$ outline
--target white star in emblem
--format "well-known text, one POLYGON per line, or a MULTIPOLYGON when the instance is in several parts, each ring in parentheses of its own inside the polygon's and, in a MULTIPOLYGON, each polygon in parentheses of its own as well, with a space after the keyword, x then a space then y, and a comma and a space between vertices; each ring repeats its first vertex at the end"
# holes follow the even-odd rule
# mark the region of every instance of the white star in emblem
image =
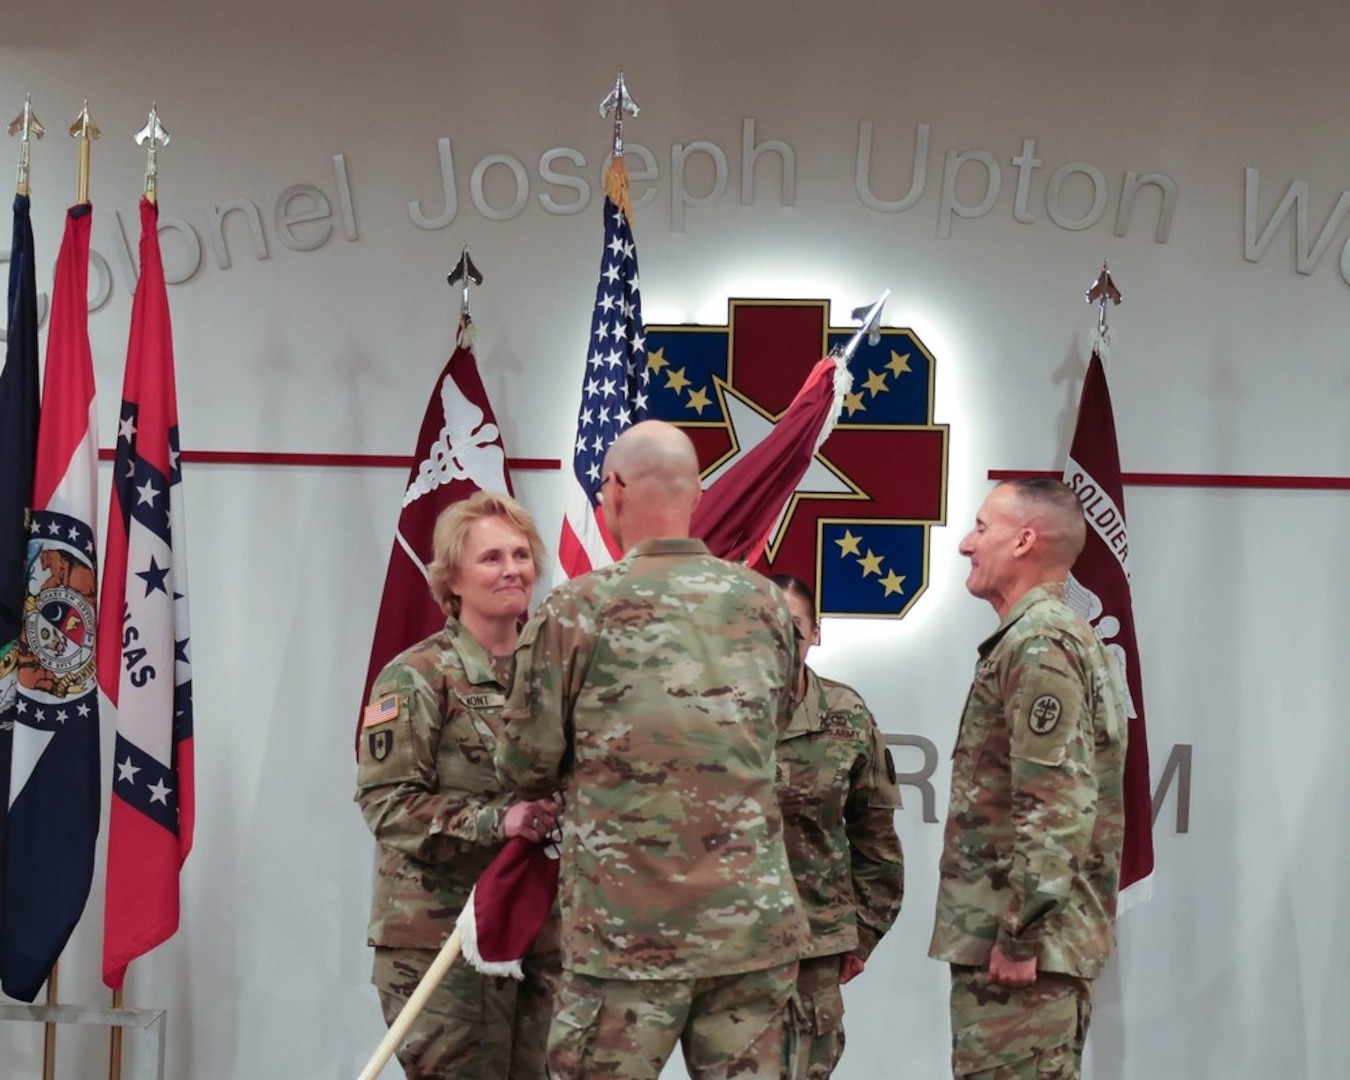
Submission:
POLYGON ((125 439, 129 441, 133 440, 137 430, 132 416, 128 415, 120 420, 118 438, 125 439))
POLYGON ((84 718, 89 716, 91 711, 87 703, 81 702, 77 709, 77 712, 80 717, 84 718))
POLYGON ((126 761, 118 764, 118 780, 134 784, 135 782, 135 775, 140 771, 140 767, 134 765, 129 756, 126 761))
POLYGON ((49 523, 48 530, 51 535, 58 535, 60 531, 60 527, 58 523, 54 521, 49 523))
POLYGON ((77 527, 72 526, 67 533, 69 539, 73 541, 77 540, 79 537, 79 531, 77 527))
POLYGON ((148 478, 145 483, 140 487, 135 489, 139 497, 137 505, 147 504, 153 506, 154 501, 160 493, 148 478))
POLYGON ((58 711, 55 717, 56 722, 64 724, 69 717, 64 709, 58 711))
POLYGON ((159 802, 167 807, 167 795, 173 790, 167 786, 160 780, 149 788, 152 795, 151 802, 159 802))
MULTIPOLYGON (((705 490, 738 460, 765 439, 773 429, 775 420, 762 414, 748 399, 732 388, 723 386, 728 423, 735 452, 702 479, 705 490)), ((806 472, 776 520, 768 545, 770 551, 774 551, 781 540, 789 512, 800 498, 851 498, 866 499, 866 494, 832 466, 818 450, 813 456, 806 472)))

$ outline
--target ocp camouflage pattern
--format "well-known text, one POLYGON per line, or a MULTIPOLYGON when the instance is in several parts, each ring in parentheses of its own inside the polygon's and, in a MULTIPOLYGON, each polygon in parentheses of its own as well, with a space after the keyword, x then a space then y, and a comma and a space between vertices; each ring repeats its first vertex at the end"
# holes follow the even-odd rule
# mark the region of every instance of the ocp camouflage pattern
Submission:
POLYGON ((1092 978, 1100 971, 1112 949, 1124 824, 1122 793, 1127 717, 1120 672, 1091 627, 1065 604, 1061 584, 1034 587, 1015 604, 994 634, 984 642, 956 742, 931 956, 954 963, 986 967, 994 943, 1012 960, 1038 959, 1038 970, 1092 978))
POLYGON ((522 798, 536 798, 562 787, 565 797, 561 886, 564 968, 598 978, 679 980, 761 969, 796 960, 806 936, 806 924, 789 871, 774 783, 775 738, 790 714, 795 662, 794 630, 785 599, 766 578, 712 556, 699 540, 648 540, 616 563, 563 584, 548 597, 522 633, 496 764, 522 798))
POLYGON ((808 917, 811 937, 804 958, 855 951, 864 961, 897 918, 903 898, 904 876, 903 856, 893 817, 901 802, 891 759, 873 717, 857 693, 842 683, 820 677, 808 667, 806 690, 777 746, 778 795, 784 818, 784 836, 794 879, 808 917))
POLYGON ((361 731, 356 799, 378 843, 378 865, 368 943, 382 946, 436 948, 448 937, 474 883, 505 842, 502 826, 505 811, 514 800, 504 788, 492 763, 509 674, 507 664, 496 664, 479 643, 452 618, 444 630, 402 653, 381 672, 372 688, 372 703, 391 696, 398 700, 395 719, 365 726, 361 731))

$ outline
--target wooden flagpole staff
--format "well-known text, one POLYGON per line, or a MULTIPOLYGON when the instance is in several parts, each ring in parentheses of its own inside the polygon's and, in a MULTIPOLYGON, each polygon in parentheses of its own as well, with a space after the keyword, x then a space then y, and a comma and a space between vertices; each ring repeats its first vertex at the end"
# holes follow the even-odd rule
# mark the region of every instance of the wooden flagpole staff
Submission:
POLYGON ((461 935, 457 926, 441 949, 414 991, 397 1016, 365 1067, 359 1075, 358 1080, 374 1080, 394 1053, 442 980, 461 952, 461 935))

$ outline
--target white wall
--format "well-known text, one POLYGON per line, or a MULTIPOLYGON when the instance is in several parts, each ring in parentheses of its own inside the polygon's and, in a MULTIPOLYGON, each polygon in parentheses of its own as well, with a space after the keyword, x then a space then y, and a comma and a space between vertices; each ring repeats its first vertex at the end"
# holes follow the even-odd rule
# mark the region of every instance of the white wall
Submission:
MULTIPOLYGON (((204 247, 196 276, 172 289, 184 448, 405 454, 450 341, 458 301, 443 280, 465 242, 489 280, 474 300, 481 368, 512 456, 567 457, 599 252, 598 178, 610 131, 595 108, 621 64, 643 112, 626 132, 657 155, 656 198, 636 215, 648 322, 724 321, 728 296, 828 296, 835 320, 889 286, 888 324, 914 327, 937 358, 936 422, 951 424, 948 527, 934 529, 929 591, 903 623, 828 621, 817 666, 860 687, 886 728, 950 744, 976 646, 995 618, 966 594, 955 547, 996 468, 1054 469, 1066 451, 1093 313, 1081 298, 1106 256, 1124 293, 1110 375, 1125 469, 1142 472, 1350 475, 1347 223, 1331 214, 1350 178, 1343 114, 1350 10, 1328 0, 1110 4, 1040 0, 943 4, 599 3, 159 3, 46 0, 0 21, 0 104, 14 111, 28 90, 50 134, 33 152, 39 272, 54 263, 62 213, 74 190, 74 143, 63 134, 85 95, 105 137, 93 148, 94 245, 112 266, 112 297, 91 319, 105 444, 111 443, 130 306, 115 213, 133 236, 144 155, 131 140, 154 98, 174 141, 161 155, 161 212, 191 222, 204 247), (1309 182, 1309 248, 1330 220, 1321 261, 1297 272, 1292 214, 1255 262, 1244 259, 1244 168, 1260 169, 1257 237, 1292 180, 1309 182), (1003 183, 990 212, 940 231, 944 157, 976 149, 993 155, 1003 183), (1094 226, 1073 232, 1050 221, 1044 196, 1053 170, 1070 161, 1095 165, 1107 180, 1110 206, 1094 226), (726 195, 679 218, 672 206, 671 146, 716 141, 731 161, 726 195), (297 182, 325 189, 335 210, 333 237, 312 253, 281 246, 271 215, 277 196, 297 182), (530 202, 516 218, 489 221, 470 200, 470 172, 489 153, 516 156, 530 174, 530 202), (911 210, 882 214, 864 206, 853 181, 861 120, 874 122, 873 192, 897 200, 908 190, 916 124, 931 125, 925 192, 911 210), (739 203, 744 119, 796 152, 796 204, 783 207, 776 163, 761 164, 751 205, 739 203), (576 215, 548 214, 536 196, 574 197, 539 183, 539 156, 560 145, 583 151, 592 200, 576 215), (1126 236, 1112 234, 1125 171, 1166 173, 1179 193, 1168 242, 1156 243, 1157 191, 1142 194, 1126 236), (212 208, 234 198, 261 207, 270 257, 257 261, 238 214, 228 219, 229 269, 210 250, 212 208), (437 138, 453 139, 459 212, 444 230, 417 229, 406 204, 440 213, 437 138), (344 154, 358 238, 345 239, 331 159, 344 154), (1040 159, 1019 223, 1015 156, 1029 137, 1040 159)), ((1343 1073, 1343 1004, 1349 992, 1342 762, 1350 751, 1338 689, 1350 494, 1129 489, 1133 570, 1155 774, 1175 743, 1195 747, 1190 834, 1174 835, 1171 805, 1157 827, 1158 897, 1123 921, 1120 961, 1100 985, 1090 1074, 1095 1080, 1325 1078, 1343 1073)), ((180 935, 130 969, 128 1004, 170 1008, 170 1077, 180 1080, 351 1078, 382 1034, 364 940, 372 846, 352 801, 351 731, 402 478, 400 472, 198 466, 187 471, 200 807, 180 935)), ((849 1043, 842 1079, 940 1077, 946 1054, 945 971, 925 957, 940 836, 911 800, 899 819, 910 867, 907 908, 866 975, 848 989, 849 1043)), ((100 1005, 101 879, 62 966, 61 999, 100 1005)), ((0 1024, 0 1077, 40 1076, 40 1028, 0 1024)), ((106 1037, 63 1029, 58 1077, 102 1076, 106 1037)), ((516 476, 550 539, 562 512, 559 474, 516 476)), ((966 206, 981 201, 983 170, 968 164, 953 189, 966 206)), ((1064 215, 1087 212, 1088 184, 1080 175, 1063 190, 1064 215)), ((490 170, 486 195, 498 209, 512 201, 505 168, 490 170)), ((690 160, 687 189, 708 193, 713 177, 705 155, 690 160)), ((190 264, 182 236, 164 236, 170 274, 190 264)))

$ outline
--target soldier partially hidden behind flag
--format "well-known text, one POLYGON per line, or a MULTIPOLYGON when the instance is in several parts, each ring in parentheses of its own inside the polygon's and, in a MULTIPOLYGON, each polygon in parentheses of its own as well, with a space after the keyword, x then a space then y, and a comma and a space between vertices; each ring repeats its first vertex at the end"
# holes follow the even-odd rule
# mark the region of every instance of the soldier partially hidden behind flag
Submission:
MULTIPOLYGON (((357 799, 380 848, 369 938, 376 951, 373 977, 387 1022, 392 1024, 450 934, 476 880, 510 836, 537 842, 553 830, 559 809, 550 798, 519 802, 502 789, 492 764, 517 633, 543 560, 543 547, 529 514, 508 496, 480 491, 444 510, 436 521, 429 588, 448 616, 445 628, 396 657, 377 677, 360 734, 357 799)), ((453 966, 397 1051, 408 1078, 476 1077, 485 1080, 543 1080, 545 1045, 557 968, 557 923, 552 919, 523 963, 525 979, 481 975, 466 963, 453 966)))
POLYGON ((978 650, 980 658, 957 738, 931 955, 952 965, 953 1076, 986 1080, 1077 1080, 1083 1048, 1090 1017, 1092 983, 1112 951, 1124 829, 1123 780, 1128 718, 1118 668, 1091 627, 1064 602, 1064 582, 1085 541, 1085 523, 1077 495, 1057 480, 1029 479, 1000 484, 986 499, 959 550, 971 561, 967 590, 994 606, 1002 622, 978 650))
POLYGON ((697 454, 687 436, 669 424, 646 420, 618 436, 606 456, 600 482, 605 523, 627 555, 555 589, 520 636, 515 675, 497 754, 498 769, 523 798, 543 798, 562 786, 566 798, 561 875, 564 968, 549 1038, 548 1065, 557 1080, 654 1080, 679 1042, 690 1074, 703 1080, 780 1077, 784 1066, 785 1014, 807 929, 788 865, 774 783, 776 738, 791 712, 795 672, 792 618, 780 591, 749 569, 714 558, 702 542, 687 537, 700 490, 697 454))
POLYGON ((845 1047, 842 985, 861 973, 868 957, 900 913, 904 886, 903 855, 893 816, 901 804, 894 766, 875 721, 857 692, 844 684, 818 676, 805 662, 809 648, 820 641, 813 590, 799 578, 779 573, 770 579, 784 591, 798 632, 800 656, 792 718, 777 745, 777 784, 791 869, 809 920, 811 938, 802 956, 793 1008, 796 1043, 793 1068, 785 1080, 826 1080, 834 1073, 845 1047))

